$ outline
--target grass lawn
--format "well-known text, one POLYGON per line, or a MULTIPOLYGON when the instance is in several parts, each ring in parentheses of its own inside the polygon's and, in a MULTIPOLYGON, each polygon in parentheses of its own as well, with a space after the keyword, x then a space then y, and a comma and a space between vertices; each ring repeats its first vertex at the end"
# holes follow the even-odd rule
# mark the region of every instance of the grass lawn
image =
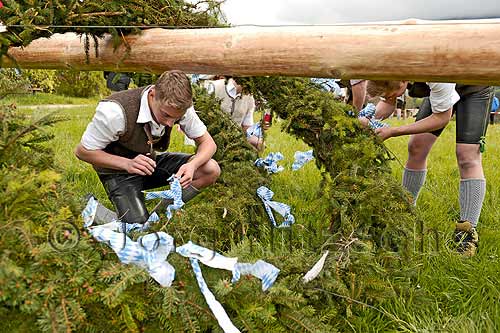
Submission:
MULTIPOLYGON (((478 255, 470 259, 461 258, 448 249, 447 244, 459 215, 458 196, 459 175, 454 152, 455 134, 455 123, 451 122, 434 147, 429 160, 427 181, 421 193, 416 213, 425 221, 426 240, 423 253, 417 250, 414 255, 419 257, 419 265, 415 267, 418 287, 427 292, 428 297, 395 297, 387 300, 376 310, 367 307, 359 317, 351 319, 353 331, 384 331, 389 323, 396 324, 401 331, 491 332, 500 330, 500 234, 497 223, 500 214, 496 206, 500 193, 500 125, 492 125, 488 130, 486 149, 483 159, 487 182, 487 192, 479 225, 480 247, 478 255)), ((88 104, 88 106, 60 111, 68 116, 69 120, 56 126, 53 147, 56 152, 56 160, 64 174, 64 180, 74 185, 74 195, 80 197, 89 192, 95 193, 99 199, 109 206, 105 193, 92 168, 74 157, 73 150, 93 115, 96 99, 70 99, 66 97, 37 94, 20 98, 10 97, 2 102, 16 101, 20 104, 88 104)), ((286 171, 273 176, 271 188, 275 193, 275 200, 290 204, 293 208, 298 227, 312 221, 325 218, 318 195, 321 173, 312 162, 298 172, 291 171, 294 152, 308 150, 305 144, 280 131, 280 123, 278 119, 269 131, 265 153, 280 151, 286 156, 282 164, 286 171)), ((389 139, 385 144, 397 156, 392 164, 393 176, 400 180, 405 161, 408 136, 389 139)), ((171 151, 192 151, 191 147, 183 146, 183 138, 174 130, 171 151)), ((48 111, 38 110, 31 115, 36 118, 48 111)), ((398 121, 390 120, 392 126, 413 120, 398 121)), ((19 112, 31 112, 24 109, 19 112)))

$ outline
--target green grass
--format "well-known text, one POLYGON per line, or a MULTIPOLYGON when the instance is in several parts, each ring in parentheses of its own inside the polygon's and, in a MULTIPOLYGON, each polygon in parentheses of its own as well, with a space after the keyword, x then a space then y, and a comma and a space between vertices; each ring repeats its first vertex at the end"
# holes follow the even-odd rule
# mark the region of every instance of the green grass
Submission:
POLYGON ((24 93, 20 94, 11 94, 6 96, 2 99, 0 99, 0 103, 4 104, 8 104, 15 103, 18 105, 35 105, 33 106, 56 104, 68 104, 75 105, 86 104, 93 105, 100 99, 99 97, 89 98, 78 98, 59 95, 55 95, 46 93, 24 93))
MULTIPOLYGON (((398 331, 453 332, 492 332, 500 330, 500 233, 498 229, 499 212, 497 208, 500 194, 500 125, 490 126, 487 137, 486 153, 482 157, 487 180, 487 192, 478 230, 480 235, 480 251, 476 257, 469 259, 461 258, 447 248, 446 241, 450 239, 459 212, 458 199, 459 176, 454 152, 455 134, 455 123, 451 122, 431 152, 428 165, 428 177, 420 197, 416 213, 425 223, 425 236, 424 252, 414 251, 419 265, 415 267, 417 289, 427 293, 424 301, 420 295, 390 298, 376 309, 360 308, 356 316, 347 319, 355 331, 384 331, 397 325, 398 331)), ((322 207, 321 193, 318 193, 321 173, 312 162, 297 172, 291 171, 294 151, 309 149, 305 144, 280 131, 280 124, 278 119, 267 133, 265 156, 268 152, 280 151, 286 156, 282 164, 286 171, 273 176, 271 188, 275 193, 274 199, 291 205, 297 221, 293 228, 306 228, 311 222, 328 218, 322 207)), ((103 189, 92 168, 74 157, 73 150, 94 113, 95 100, 81 101, 73 98, 73 104, 91 104, 87 106, 63 111, 70 119, 56 126, 53 147, 56 153, 56 161, 64 175, 64 180, 74 186, 74 195, 79 197, 89 192, 93 192, 110 207, 103 189)), ((389 139, 385 144, 398 157, 392 164, 394 177, 401 180, 402 166, 405 162, 408 136, 389 139)), ((191 151, 191 147, 184 146, 182 137, 174 130, 171 151, 191 151)), ((33 117, 38 117, 48 111, 39 110, 33 113, 33 117)), ((404 121, 392 120, 392 125, 398 125, 404 121)), ((44 96, 46 102, 52 101, 52 97, 44 96)), ((55 96, 53 100, 59 102, 62 97, 55 96)))

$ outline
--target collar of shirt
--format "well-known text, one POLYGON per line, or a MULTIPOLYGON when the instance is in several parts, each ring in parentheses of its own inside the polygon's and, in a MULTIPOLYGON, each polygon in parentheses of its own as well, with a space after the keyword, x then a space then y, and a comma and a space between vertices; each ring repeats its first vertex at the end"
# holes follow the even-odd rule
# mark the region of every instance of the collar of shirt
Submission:
POLYGON ((235 84, 233 79, 230 79, 225 86, 226 93, 229 94, 227 95, 233 99, 236 99, 237 97, 241 97, 241 94, 238 94, 237 91, 235 84))
POLYGON ((151 86, 146 88, 141 96, 141 100, 139 114, 137 119, 137 123, 143 123, 141 124, 150 123, 151 125, 151 134, 156 137, 160 136, 164 133, 165 126, 159 124, 154 120, 152 116, 152 112, 149 106, 148 99, 148 92, 155 86, 151 86))

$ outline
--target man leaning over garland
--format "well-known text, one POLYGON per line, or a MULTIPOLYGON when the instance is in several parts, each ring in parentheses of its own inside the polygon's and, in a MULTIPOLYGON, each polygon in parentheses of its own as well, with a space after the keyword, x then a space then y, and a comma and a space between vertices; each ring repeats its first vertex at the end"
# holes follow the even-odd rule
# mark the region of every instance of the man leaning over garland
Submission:
MULTIPOLYGON (((450 83, 427 83, 413 83, 409 90, 410 97, 425 97, 416 118, 414 123, 397 127, 383 127, 375 130, 378 136, 385 140, 392 137, 404 135, 411 135, 408 145, 408 159, 404 170, 402 184, 413 196, 415 205, 421 189, 425 181, 427 172, 427 158, 433 145, 450 120, 454 112, 456 115, 456 154, 460 177, 459 192, 460 220, 456 225, 454 239, 457 245, 458 252, 466 256, 472 256, 476 253, 478 246, 478 235, 476 230, 482 207, 486 189, 486 183, 482 165, 481 156, 486 131, 493 92, 493 87, 485 86, 475 86, 450 83)), ((368 81, 367 88, 367 94, 371 97, 382 97, 381 102, 377 103, 375 119, 385 119, 394 112, 397 97, 403 95, 408 85, 408 81, 368 81)))
POLYGON ((174 70, 163 73, 154 85, 115 93, 100 102, 92 119, 75 151, 77 157, 93 166, 109 197, 122 221, 128 223, 145 223, 149 216, 144 200, 144 195, 142 191, 166 185, 170 176, 174 175, 179 178, 183 191, 182 198, 185 203, 198 194, 201 189, 214 183, 220 174, 219 164, 212 159, 217 147, 206 127, 197 115, 193 107, 191 82, 183 72, 174 70), (166 151, 169 145, 171 129, 177 123, 188 137, 196 141, 197 149, 194 155, 170 152, 157 153, 157 150, 166 151))

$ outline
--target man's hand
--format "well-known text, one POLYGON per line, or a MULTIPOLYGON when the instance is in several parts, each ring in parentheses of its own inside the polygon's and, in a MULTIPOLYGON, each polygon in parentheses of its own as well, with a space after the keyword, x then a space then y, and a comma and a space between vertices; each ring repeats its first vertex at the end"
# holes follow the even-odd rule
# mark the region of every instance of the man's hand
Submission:
POLYGON ((182 188, 186 188, 190 186, 191 184, 193 179, 194 173, 196 169, 193 163, 188 162, 180 167, 176 175, 174 176, 178 177, 182 188))
POLYGON ((390 127, 382 127, 377 129, 376 128, 375 132, 381 139, 385 141, 387 139, 393 136, 393 129, 390 127))
POLYGON ((126 165, 125 169, 128 173, 132 174, 136 174, 144 176, 148 175, 152 175, 156 166, 155 161, 148 157, 144 155, 140 154, 133 159, 129 159, 126 165))

